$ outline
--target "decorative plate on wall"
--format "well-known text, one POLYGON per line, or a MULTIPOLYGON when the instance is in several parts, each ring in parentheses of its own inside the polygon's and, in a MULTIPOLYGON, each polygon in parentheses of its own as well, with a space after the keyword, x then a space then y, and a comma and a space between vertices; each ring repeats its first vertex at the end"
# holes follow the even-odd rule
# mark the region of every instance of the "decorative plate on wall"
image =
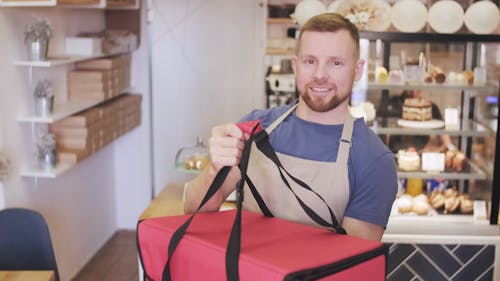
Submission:
POLYGON ((433 4, 430 8, 428 12, 428 22, 432 29, 439 33, 455 33, 463 26, 464 11, 461 5, 454 1, 448 0, 442 0, 433 4))
POLYGON ((385 31, 389 28, 391 23, 389 15, 391 7, 386 1, 380 0, 338 0, 340 1, 335 1, 330 4, 327 10, 330 12, 336 12, 346 17, 357 26, 359 30, 376 31, 385 31))
POLYGON ((401 0, 396 3, 392 6, 390 15, 391 21, 393 25, 398 31, 411 33, 420 31, 425 27, 427 20, 427 8, 420 1, 416 0, 401 0))
POLYGON ((489 34, 493 32, 498 26, 500 17, 498 8, 492 1, 483 0, 474 3, 468 7, 465 13, 464 17, 464 21, 467 28, 472 32, 478 34, 489 34))

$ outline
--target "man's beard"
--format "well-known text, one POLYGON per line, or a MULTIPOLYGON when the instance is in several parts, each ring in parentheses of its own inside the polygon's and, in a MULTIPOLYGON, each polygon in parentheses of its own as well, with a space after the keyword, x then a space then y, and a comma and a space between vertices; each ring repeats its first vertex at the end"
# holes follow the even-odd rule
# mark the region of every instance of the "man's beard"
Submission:
POLYGON ((320 97, 313 98, 309 93, 308 91, 308 87, 304 87, 306 88, 303 91, 302 98, 308 107, 314 111, 319 112, 326 112, 334 109, 338 106, 348 98, 349 98, 349 95, 346 95, 340 99, 338 95, 335 95, 330 98, 331 99, 325 100, 320 97))

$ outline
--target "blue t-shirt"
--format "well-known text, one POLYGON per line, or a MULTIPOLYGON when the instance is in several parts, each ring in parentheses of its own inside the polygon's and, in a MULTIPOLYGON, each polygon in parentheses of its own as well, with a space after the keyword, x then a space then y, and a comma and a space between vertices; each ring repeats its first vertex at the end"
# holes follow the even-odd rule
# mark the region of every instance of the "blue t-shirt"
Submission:
MULTIPOLYGON (((350 190, 345 216, 375 224, 385 227, 397 192, 397 175, 394 154, 385 146, 381 140, 371 129, 367 127, 363 119, 356 119, 354 123, 352 141, 348 162, 348 167, 350 190)), ((339 142, 344 125, 325 125, 309 122, 299 118, 292 112, 270 135, 270 142, 276 151, 287 155, 305 159, 327 162, 336 162, 339 142)), ((255 110, 243 117, 241 121, 246 121, 260 119, 263 126, 267 127, 292 106, 286 105, 269 109, 255 110)))

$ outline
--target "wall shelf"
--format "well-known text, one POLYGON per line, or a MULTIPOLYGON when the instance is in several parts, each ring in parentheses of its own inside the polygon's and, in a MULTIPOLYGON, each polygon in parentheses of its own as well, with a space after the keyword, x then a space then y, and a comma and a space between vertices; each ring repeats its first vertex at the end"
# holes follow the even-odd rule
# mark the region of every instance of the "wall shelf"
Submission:
POLYGON ((375 133, 385 135, 383 134, 396 135, 441 135, 446 134, 452 136, 459 136, 482 137, 490 136, 494 133, 491 129, 475 121, 471 120, 465 120, 468 122, 463 122, 463 126, 461 130, 451 130, 443 128, 435 129, 427 129, 421 128, 417 129, 413 128, 406 128, 400 127, 397 123, 398 118, 378 118, 372 123, 370 127, 375 133))
POLYGON ((102 9, 138 9, 140 5, 138 0, 71 0, 6 0, 0 0, 0 7, 56 7, 79 8, 102 9))
POLYGON ((27 123, 52 123, 65 118, 86 109, 98 104, 103 101, 88 100, 90 101, 70 101, 66 103, 62 104, 56 104, 54 107, 54 113, 50 116, 44 117, 32 115, 18 117, 17 121, 22 123, 26 122, 27 123))
MULTIPOLYGON (((21 116, 17 118, 17 121, 21 123, 52 123, 70 116, 83 110, 87 109, 105 101, 106 100, 78 100, 74 101, 70 101, 60 104, 54 104, 54 112, 52 115, 43 117, 32 114, 25 116, 21 116)), ((128 88, 124 90, 118 95, 121 95, 128 92, 132 92, 134 88, 128 88)))
POLYGON ((62 164, 58 164, 54 169, 43 169, 35 167, 25 167, 20 173, 22 177, 37 178, 55 178, 72 168, 74 165, 63 163, 62 164))
POLYGON ((410 178, 433 179, 437 178, 442 179, 467 180, 486 180, 486 173, 479 168, 475 163, 469 160, 466 168, 461 172, 451 171, 437 172, 433 173, 424 171, 411 171, 413 172, 399 171, 397 173, 399 178, 410 178))
POLYGON ((469 91, 484 92, 491 91, 492 86, 485 85, 483 86, 466 85, 450 84, 418 84, 412 85, 402 84, 386 83, 382 83, 368 82, 368 89, 371 90, 412 90, 416 89, 427 90, 452 91, 469 91))
POLYGON ((52 57, 45 61, 37 61, 19 60, 14 62, 14 65, 18 66, 31 67, 52 67, 70 64, 82 61, 88 60, 108 57, 123 54, 121 53, 111 53, 109 54, 99 54, 91 56, 73 57, 52 57))

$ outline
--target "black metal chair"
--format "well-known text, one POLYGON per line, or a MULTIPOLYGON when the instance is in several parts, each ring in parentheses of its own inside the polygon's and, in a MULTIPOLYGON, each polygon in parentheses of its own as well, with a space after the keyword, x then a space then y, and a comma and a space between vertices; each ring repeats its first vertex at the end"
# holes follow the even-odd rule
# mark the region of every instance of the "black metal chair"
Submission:
POLYGON ((43 216, 39 213, 32 210, 21 208, 7 208, 0 211, 0 270, 53 270, 55 273, 55 281, 60 281, 56 260, 53 249, 49 230, 46 222, 43 216))

